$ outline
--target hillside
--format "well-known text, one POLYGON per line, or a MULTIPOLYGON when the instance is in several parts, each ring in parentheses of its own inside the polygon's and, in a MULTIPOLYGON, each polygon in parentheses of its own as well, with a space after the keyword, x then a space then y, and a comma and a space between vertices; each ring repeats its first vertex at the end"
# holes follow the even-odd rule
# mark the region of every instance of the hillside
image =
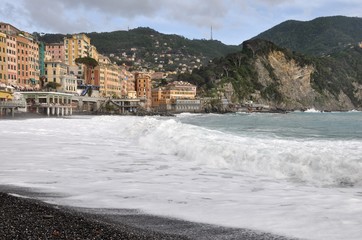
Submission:
POLYGON ((243 42, 243 51, 231 54, 225 57, 214 59, 212 63, 190 74, 179 75, 180 80, 188 81, 198 86, 201 95, 217 98, 225 98, 234 104, 242 104, 250 100, 256 103, 268 105, 276 109, 297 110, 301 109, 314 108, 322 110, 349 110, 362 108, 362 49, 356 45, 347 48, 331 56, 319 57, 308 57, 277 46, 269 41, 257 39, 243 42))
MULTIPOLYGON (((98 33, 94 32, 85 34, 91 38, 91 43, 95 46, 100 53, 108 56, 114 54, 114 60, 122 63, 131 64, 138 63, 148 68, 158 68, 162 65, 163 70, 173 70, 180 66, 188 66, 190 71, 194 66, 198 67, 208 62, 210 59, 223 56, 227 54, 241 50, 241 46, 229 46, 215 40, 191 40, 178 35, 163 34, 149 28, 138 28, 127 31, 119 31, 98 33)), ((40 40, 48 43, 53 42, 61 42, 65 35, 59 34, 47 34, 43 36, 39 36, 40 40)))
POLYGON ((317 18, 311 21, 298 21, 292 20, 286 21, 260 34, 253 38, 254 39, 258 38, 268 40, 282 47, 288 48, 295 51, 310 55, 319 56, 326 55, 345 48, 346 46, 355 44, 362 41, 362 18, 354 17, 335 16, 331 17, 323 17, 317 18))

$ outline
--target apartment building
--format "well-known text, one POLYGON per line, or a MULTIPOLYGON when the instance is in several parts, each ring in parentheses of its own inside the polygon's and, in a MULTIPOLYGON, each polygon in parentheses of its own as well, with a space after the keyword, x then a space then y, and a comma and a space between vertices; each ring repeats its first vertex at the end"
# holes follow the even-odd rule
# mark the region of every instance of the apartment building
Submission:
POLYGON ((65 62, 70 66, 76 66, 75 59, 82 57, 85 57, 89 56, 89 50, 91 46, 90 42, 90 38, 88 37, 84 34, 76 34, 69 37, 64 38, 65 58, 65 62))
POLYGON ((95 69, 95 71, 99 71, 99 80, 100 92, 101 96, 108 97, 117 97, 117 98, 121 97, 121 90, 120 71, 119 67, 116 65, 112 64, 108 57, 103 56, 99 54, 99 64, 95 69))
POLYGON ((126 98, 124 97, 131 98, 136 98, 135 85, 135 81, 134 74, 130 72, 124 67, 120 67, 120 76, 121 86, 121 97, 126 98))
POLYGON ((68 74, 68 65, 63 62, 59 60, 55 61, 45 61, 45 86, 50 82, 54 82, 58 84, 59 85, 58 89, 62 92, 71 93, 76 93, 77 87, 77 81, 76 76, 68 74))
POLYGON ((64 62, 65 60, 65 47, 63 42, 59 43, 50 43, 46 44, 45 49, 47 57, 48 56, 50 56, 52 61, 60 61, 64 62))
POLYGON ((18 84, 23 87, 28 88, 30 87, 33 88, 38 84, 39 76, 39 49, 38 42, 36 41, 29 35, 18 34, 16 37, 17 62, 17 70, 18 84))
POLYGON ((19 29, 15 27, 10 24, 2 22, 0 22, 0 31, 6 33, 8 35, 16 35, 20 33, 22 31, 20 30, 19 29))
POLYGON ((6 38, 6 34, 1 32, 0 33, 0 83, 5 84, 7 84, 7 51, 6 38))
POLYGON ((196 112, 200 110, 200 100, 196 99, 196 90, 197 90, 196 86, 191 84, 187 82, 179 81, 174 81, 163 87, 152 89, 152 106, 155 110, 162 111, 185 112, 196 112))
POLYGON ((142 99, 144 102, 144 106, 147 110, 148 109, 150 108, 152 103, 151 82, 151 77, 149 74, 145 73, 136 73, 135 76, 135 90, 138 98, 142 99))
POLYGON ((8 35, 6 36, 7 52, 7 71, 8 77, 7 75, 8 84, 14 85, 18 85, 17 70, 17 44, 16 37, 11 35, 6 34, 8 35))

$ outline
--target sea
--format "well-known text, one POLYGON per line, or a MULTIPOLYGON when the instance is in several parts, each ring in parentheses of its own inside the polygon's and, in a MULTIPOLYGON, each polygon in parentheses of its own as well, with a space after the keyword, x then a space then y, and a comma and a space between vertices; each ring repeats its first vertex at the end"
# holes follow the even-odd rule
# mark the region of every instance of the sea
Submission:
POLYGON ((63 118, 46 118, 7 120, 0 121, 0 185, 27 188, 54 195, 45 201, 75 207, 118 209, 137 209, 145 213, 197 222, 268 232, 288 237, 304 239, 353 240, 362 239, 362 112, 328 112, 308 111, 283 114, 261 113, 201 114, 180 114, 173 117, 149 116, 144 117, 130 116, 74 116, 63 118))

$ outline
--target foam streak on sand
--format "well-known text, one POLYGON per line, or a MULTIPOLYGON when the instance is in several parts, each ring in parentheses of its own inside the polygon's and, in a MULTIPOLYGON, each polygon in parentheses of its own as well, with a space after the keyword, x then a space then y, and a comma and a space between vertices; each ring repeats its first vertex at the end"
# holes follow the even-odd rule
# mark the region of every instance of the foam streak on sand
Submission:
MULTIPOLYGON (((139 209, 148 213, 232 227, 247 228, 307 239, 359 239, 362 233, 362 205, 361 186, 362 182, 361 137, 346 137, 336 132, 328 136, 318 136, 319 123, 315 117, 304 125, 306 113, 294 115, 269 115, 268 123, 275 125, 266 127, 265 115, 232 115, 218 116, 208 115, 184 116, 174 119, 147 117, 116 117, 108 116, 72 119, 33 119, 20 122, 5 121, 0 128, 0 134, 8 137, 2 140, 2 158, 0 172, 0 184, 27 187, 50 193, 61 193, 62 197, 46 198, 50 202, 78 207, 139 209), (296 124, 301 117, 299 129, 290 123, 296 124)), ((333 115, 333 122, 340 121, 333 115)))

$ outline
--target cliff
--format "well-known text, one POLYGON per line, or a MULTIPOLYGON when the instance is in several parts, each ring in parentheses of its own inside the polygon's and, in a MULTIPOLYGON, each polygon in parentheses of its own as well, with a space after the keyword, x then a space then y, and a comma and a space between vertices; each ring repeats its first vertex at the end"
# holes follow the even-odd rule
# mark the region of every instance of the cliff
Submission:
POLYGON ((273 109, 298 110, 312 108, 330 111, 339 111, 357 109, 362 109, 362 75, 359 69, 362 69, 362 50, 357 46, 346 49, 333 56, 323 57, 308 57, 277 46, 271 42, 264 40, 256 39, 243 42, 243 51, 229 55, 224 58, 215 59, 211 64, 199 70, 195 70, 192 75, 181 76, 200 87, 200 94, 216 98, 227 98, 231 104, 242 104, 251 100, 255 103, 268 105, 273 109))

